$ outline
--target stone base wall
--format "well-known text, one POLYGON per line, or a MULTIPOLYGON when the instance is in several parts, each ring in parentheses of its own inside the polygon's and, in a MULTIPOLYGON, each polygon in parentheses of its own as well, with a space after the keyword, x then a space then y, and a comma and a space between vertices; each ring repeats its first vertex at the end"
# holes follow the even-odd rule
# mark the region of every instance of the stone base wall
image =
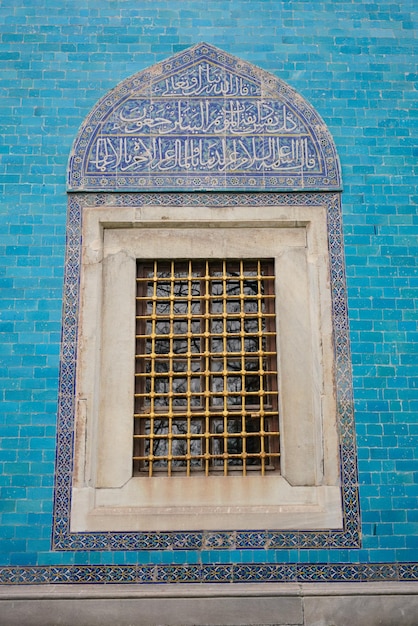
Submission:
POLYGON ((110 586, 99 585, 62 586, 3 588, 0 593, 0 621, 3 626, 93 626, 198 626, 366 626, 416 626, 418 613, 418 583, 388 583, 294 584, 236 585, 232 586, 218 585, 174 585, 167 589, 159 586, 114 585, 110 586))

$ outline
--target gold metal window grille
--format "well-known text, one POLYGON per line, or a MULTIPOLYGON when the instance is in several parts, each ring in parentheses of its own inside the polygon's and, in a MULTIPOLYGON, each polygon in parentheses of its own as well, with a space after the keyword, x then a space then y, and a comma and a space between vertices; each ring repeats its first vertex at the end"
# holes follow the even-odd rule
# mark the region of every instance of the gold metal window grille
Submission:
POLYGON ((268 470, 278 468, 279 456, 278 403, 274 277, 273 260, 158 261, 137 262, 136 356, 134 430, 134 474, 153 476, 182 473, 188 475, 198 472, 223 474, 257 472, 263 474, 268 470))

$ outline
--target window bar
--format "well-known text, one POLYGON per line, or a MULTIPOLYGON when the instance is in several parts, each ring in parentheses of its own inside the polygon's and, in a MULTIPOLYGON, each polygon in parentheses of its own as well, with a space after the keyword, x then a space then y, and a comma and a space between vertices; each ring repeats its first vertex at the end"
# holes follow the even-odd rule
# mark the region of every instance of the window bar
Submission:
MULTIPOLYGON (((261 268, 259 260, 257 263, 257 308, 258 330, 258 341, 259 361, 258 365, 259 369, 259 391, 260 439, 261 475, 265 475, 266 458, 265 453, 265 399, 264 390, 265 378, 264 374, 265 366, 265 359, 263 347, 263 322, 266 322, 263 318, 263 303, 262 299, 263 291, 261 268)), ((269 281, 263 281, 266 283, 269 281)))
POLYGON ((204 356, 205 361, 204 370, 205 374, 204 395, 205 430, 205 437, 204 441, 205 447, 205 475, 209 476, 211 452, 211 440, 210 436, 211 430, 210 410, 211 400, 211 361, 210 338, 210 313, 211 307, 210 298, 211 288, 209 278, 209 262, 205 261, 204 282, 202 286, 204 299, 203 303, 204 307, 204 356))
POLYGON ((239 291, 240 305, 240 335, 241 357, 241 420, 242 442, 242 458, 243 456, 242 471, 244 477, 247 473, 247 430, 246 426, 247 418, 246 410, 247 404, 247 399, 245 395, 246 385, 245 345, 245 331, 244 322, 245 300, 244 275, 244 265, 242 259, 239 264, 239 281, 240 287, 239 291))
MULTIPOLYGON (((277 433, 273 439, 272 437, 271 448, 274 455, 272 459, 277 469, 279 468, 280 458, 279 435, 279 393, 277 376, 271 376, 271 390, 275 403, 275 414, 273 417, 271 429, 277 433)), ((275 277, 270 281, 269 288, 269 293, 273 296, 270 301, 270 309, 273 313, 273 318, 270 318, 268 327, 270 331, 273 324, 273 330, 275 330, 274 324, 275 306, 275 277)), ((275 350, 274 355, 269 357, 269 368, 272 370, 277 369, 277 339, 274 334, 274 344, 275 350)))
POLYGON ((222 356, 223 370, 222 374, 223 382, 223 388, 222 392, 223 400, 223 436, 224 446, 223 463, 224 475, 227 475, 228 471, 228 391, 227 366, 227 352, 228 348, 227 341, 227 292, 226 269, 226 263, 225 259, 222 263, 222 307, 223 311, 222 336, 222 346, 223 352, 222 356))
POLYGON ((168 366, 169 385, 168 408, 168 431, 166 436, 167 438, 167 475, 172 476, 172 451, 173 417, 174 378, 173 374, 174 370, 174 341, 173 337, 174 325, 174 304, 175 300, 174 295, 174 288, 175 274, 174 261, 171 261, 170 266, 170 276, 169 315, 169 343, 168 366))
MULTIPOLYGON (((280 454, 278 436, 279 436, 278 409, 278 399, 277 376, 270 376, 269 380, 270 384, 269 392, 271 395, 271 403, 274 410, 268 424, 270 432, 274 432, 275 436, 269 438, 269 454, 270 460, 277 468, 279 463, 280 454)), ((274 356, 277 352, 275 348, 275 336, 273 331, 274 317, 275 314, 274 277, 267 284, 267 293, 269 297, 266 302, 266 308, 270 315, 266 321, 266 330, 269 331, 266 335, 266 340, 268 347, 267 366, 269 370, 274 370, 276 363, 274 356)))
MULTIPOLYGON (((155 421, 155 377, 156 345, 157 323, 157 298, 158 294, 157 289, 157 282, 155 278, 157 275, 157 261, 154 261, 154 267, 153 276, 151 310, 152 310, 151 319, 151 343, 150 366, 150 378, 151 386, 150 401, 149 448, 149 453, 150 457, 149 462, 149 476, 153 476, 154 445, 155 421)), ((145 282, 145 289, 148 290, 148 284, 145 282)), ((148 307, 147 303, 145 303, 145 307, 148 307)), ((144 406, 144 398, 142 402, 144 406)))
POLYGON ((192 312, 192 261, 188 261, 187 292, 187 410, 186 447, 187 447, 186 458, 186 475, 190 477, 191 469, 191 440, 192 432, 191 417, 192 413, 191 404, 191 393, 192 371, 192 326, 191 322, 192 312))

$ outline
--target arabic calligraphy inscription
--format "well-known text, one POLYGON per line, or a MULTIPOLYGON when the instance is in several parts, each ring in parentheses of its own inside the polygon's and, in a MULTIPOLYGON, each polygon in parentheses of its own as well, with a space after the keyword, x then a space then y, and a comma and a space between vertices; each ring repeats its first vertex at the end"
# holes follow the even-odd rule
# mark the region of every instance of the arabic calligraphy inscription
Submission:
POLYGON ((226 187, 233 182, 244 187, 250 183, 264 189, 270 186, 303 187, 308 176, 311 181, 321 180, 324 187, 338 183, 332 144, 316 119, 312 122, 313 110, 300 99, 292 101, 290 88, 267 89, 252 67, 228 56, 228 64, 213 61, 214 57, 227 58, 217 51, 206 57, 210 46, 193 48, 202 58, 182 65, 179 61, 156 66, 159 71, 149 73, 142 83, 138 76, 130 89, 102 114, 92 130, 84 129, 84 154, 74 157, 70 185, 77 181, 76 187, 97 188, 103 185, 115 185, 150 184, 156 179, 168 186, 192 186, 191 176, 199 175, 198 181, 209 181, 213 187, 226 187), (234 72, 234 65, 241 69, 234 72))

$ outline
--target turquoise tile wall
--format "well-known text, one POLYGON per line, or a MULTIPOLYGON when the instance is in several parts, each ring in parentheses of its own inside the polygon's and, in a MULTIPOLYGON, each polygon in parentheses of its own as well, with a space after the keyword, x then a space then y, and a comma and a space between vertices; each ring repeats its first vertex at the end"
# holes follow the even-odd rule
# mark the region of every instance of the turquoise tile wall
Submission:
MULTIPOLYGON (((0 231, 1 342, 0 347, 1 404, 0 416, 1 564, 31 573, 30 567, 165 565, 264 563, 386 564, 383 577, 392 578, 403 571, 401 564, 418 562, 418 477, 417 234, 417 90, 416 55, 417 9, 413 0, 368 2, 357 0, 322 1, 262 0, 169 0, 125 0, 105 2, 101 0, 2 0, 0 7, 0 192, 2 196, 0 231), (200 41, 211 43, 280 77, 302 94, 325 120, 340 152, 344 184, 343 205, 363 537, 360 550, 211 551, 66 553, 50 552, 59 351, 61 320, 66 208, 66 166, 72 143, 83 120, 100 97, 126 77, 200 41)), ((359 569, 347 569, 346 579, 357 579, 359 569)))

